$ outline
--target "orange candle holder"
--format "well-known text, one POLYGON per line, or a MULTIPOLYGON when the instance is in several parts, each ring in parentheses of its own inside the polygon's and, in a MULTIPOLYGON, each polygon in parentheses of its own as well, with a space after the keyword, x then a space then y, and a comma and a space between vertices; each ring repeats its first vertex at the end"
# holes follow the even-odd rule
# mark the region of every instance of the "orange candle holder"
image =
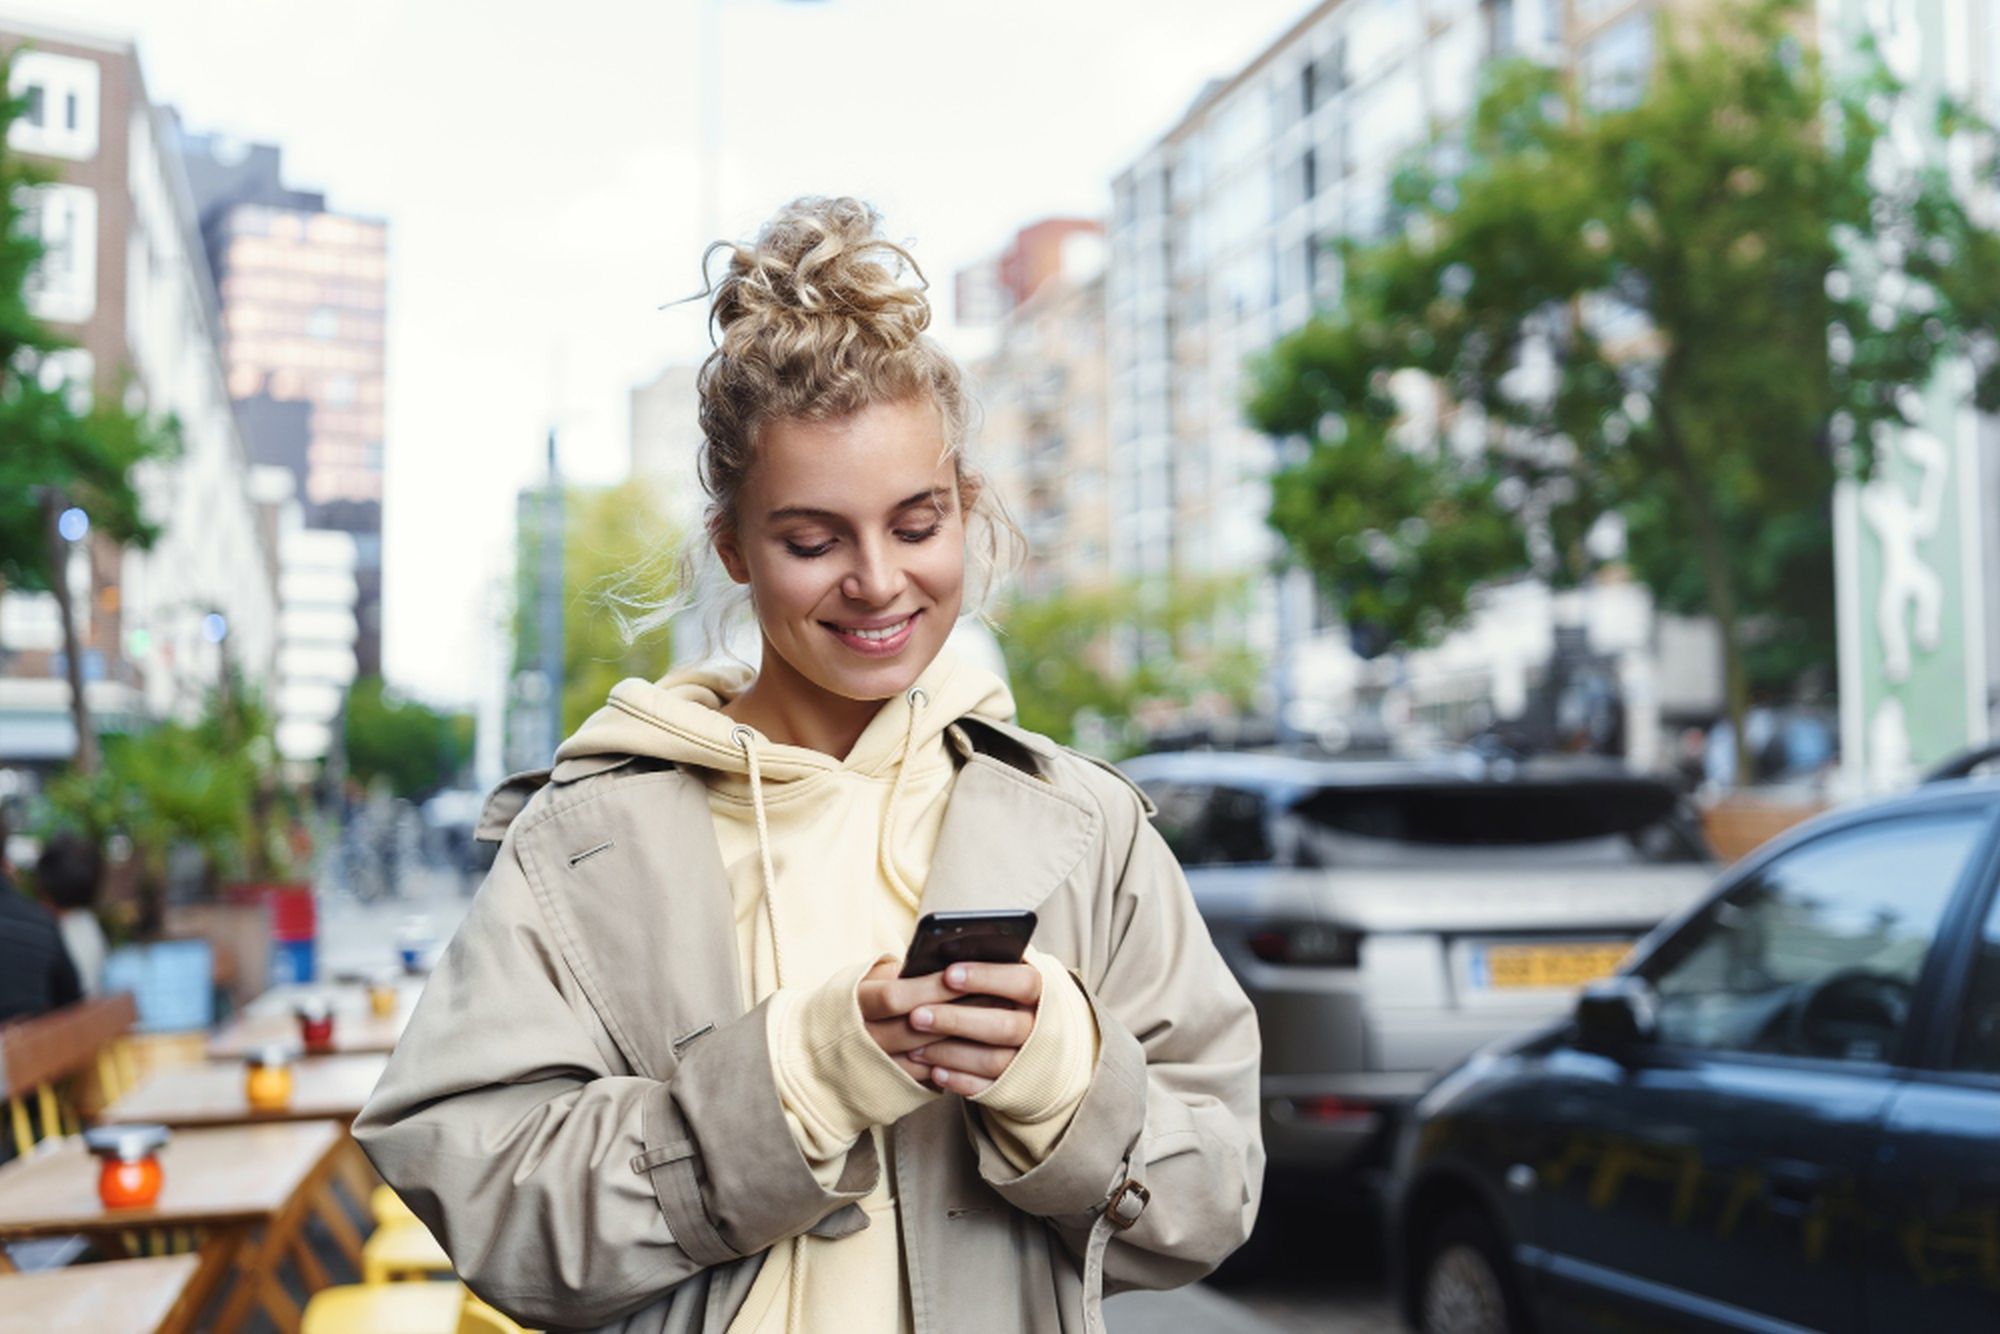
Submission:
POLYGON ((156 1202, 163 1185, 163 1171, 156 1153, 170 1138, 165 1126, 146 1124, 98 1126, 84 1132, 85 1146, 101 1159, 98 1187, 101 1202, 110 1210, 145 1208, 156 1202))
POLYGON ((254 1051, 247 1057, 245 1091, 246 1100, 253 1110, 266 1112, 283 1110, 289 1105, 293 1091, 293 1051, 288 1045, 274 1044, 254 1051))

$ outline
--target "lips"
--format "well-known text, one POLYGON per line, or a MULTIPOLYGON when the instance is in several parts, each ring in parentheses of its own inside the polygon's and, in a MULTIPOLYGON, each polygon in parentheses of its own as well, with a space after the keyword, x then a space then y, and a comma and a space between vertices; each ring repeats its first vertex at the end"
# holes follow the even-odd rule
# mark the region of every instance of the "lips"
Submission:
POLYGON ((834 637, 851 650, 869 656, 889 656, 899 651, 909 640, 921 610, 898 620, 882 622, 874 625, 842 625, 830 622, 821 623, 834 637))

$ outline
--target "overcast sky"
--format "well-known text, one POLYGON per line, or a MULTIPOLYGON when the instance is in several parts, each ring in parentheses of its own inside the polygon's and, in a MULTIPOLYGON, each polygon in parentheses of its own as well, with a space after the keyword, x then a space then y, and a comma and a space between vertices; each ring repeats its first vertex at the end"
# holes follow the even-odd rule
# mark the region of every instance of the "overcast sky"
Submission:
MULTIPOLYGON (((485 694, 497 651, 495 588, 510 561, 515 490, 538 473, 547 423, 560 425, 567 472, 584 480, 615 480, 625 470, 628 389, 671 360, 696 360, 708 346, 699 302, 660 312, 659 303, 699 290, 700 0, 445 3, 437 0, 0 0, 3 16, 135 38, 153 98, 179 106, 191 127, 282 144, 290 185, 325 191, 331 207, 391 222, 385 598, 387 672, 393 682, 440 702, 485 694)), ((745 236, 781 202, 801 193, 857 193, 883 208, 890 234, 912 241, 947 321, 951 272, 996 251, 1020 225, 1055 213, 1104 214, 1112 175, 1175 121, 1206 79, 1236 70, 1309 6, 1311 0, 724 0, 720 18, 721 229, 745 236)))

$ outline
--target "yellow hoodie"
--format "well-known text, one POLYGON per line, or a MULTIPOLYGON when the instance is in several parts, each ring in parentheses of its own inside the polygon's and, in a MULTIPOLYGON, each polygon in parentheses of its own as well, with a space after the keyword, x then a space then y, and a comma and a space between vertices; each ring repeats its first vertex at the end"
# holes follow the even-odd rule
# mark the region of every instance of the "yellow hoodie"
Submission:
MULTIPOLYGON (((861 1133, 887 1134, 887 1127, 940 1093, 911 1079, 868 1037, 854 997, 860 977, 878 960, 903 956, 957 772, 946 730, 963 716, 1011 719, 1014 705, 1002 681, 945 651, 906 693, 885 702, 844 759, 772 741, 718 711, 750 683, 747 667, 711 667, 674 674, 656 683, 628 679, 557 755, 563 759, 586 754, 635 754, 670 760, 703 776, 731 889, 746 1009, 769 997, 769 1042, 777 1087, 795 1139, 813 1171, 831 1186, 861 1133)), ((911 1328, 892 1177, 886 1167, 876 1189, 863 1203, 871 1225, 842 1239, 797 1236, 774 1246, 729 1334, 911 1328)), ((1043 995, 1034 1032, 1001 1079, 974 1099, 1000 1147, 1023 1171, 1046 1156, 1067 1125, 1092 1076, 1098 1038, 1087 1002, 1060 963, 1031 949, 1028 957, 1043 972, 1043 995)), ((886 1144, 878 1144, 882 1164, 894 1162, 886 1144)))

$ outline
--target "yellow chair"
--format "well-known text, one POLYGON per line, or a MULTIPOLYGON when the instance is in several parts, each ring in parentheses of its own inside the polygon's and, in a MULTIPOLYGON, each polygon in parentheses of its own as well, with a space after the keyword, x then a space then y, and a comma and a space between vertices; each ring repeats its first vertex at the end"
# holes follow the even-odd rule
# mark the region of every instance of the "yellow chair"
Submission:
POLYGON ((441 1246, 421 1222, 412 1219, 378 1227, 362 1246, 362 1279, 365 1284, 378 1284, 454 1274, 453 1265, 441 1246))
POLYGON ((379 1227, 416 1219, 415 1215, 397 1193, 387 1184, 375 1187, 370 1196, 370 1211, 374 1221, 379 1227))
POLYGON ((341 1286, 325 1289, 312 1297, 304 1313, 300 1334, 530 1334, 519 1325, 482 1302, 459 1284, 439 1282, 341 1286))

